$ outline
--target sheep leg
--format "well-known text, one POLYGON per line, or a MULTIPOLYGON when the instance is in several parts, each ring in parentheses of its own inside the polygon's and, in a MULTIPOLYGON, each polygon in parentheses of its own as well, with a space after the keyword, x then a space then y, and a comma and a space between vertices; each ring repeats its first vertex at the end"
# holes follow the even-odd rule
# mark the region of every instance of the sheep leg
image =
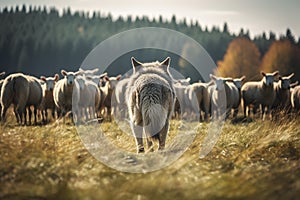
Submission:
POLYGON ((265 105, 262 104, 261 106, 262 112, 262 114, 261 117, 263 121, 265 118, 265 105))
POLYGON ((34 106, 34 124, 37 125, 37 106, 34 106))
MULTIPOLYGON (((26 109, 28 109, 29 117, 29 123, 27 124, 31 125, 32 114, 32 110, 31 110, 30 106, 26 109)), ((25 121, 25 123, 26 123, 26 122, 25 121)))
POLYGON ((52 108, 51 111, 52 117, 54 120, 55 116, 55 108, 52 108))
MULTIPOLYGON (((2 109, 1 113, 2 111, 1 115, 1 119, 4 123, 6 119, 5 118, 8 107, 4 106, 3 105, 2 109)), ((16 114, 16 113, 15 112, 15 114, 16 114)), ((17 119, 18 121, 18 118, 17 119)))
POLYGON ((238 108, 234 108, 233 118, 236 119, 237 117, 238 112, 238 108))
POLYGON ((21 109, 18 111, 20 119, 20 123, 24 125, 26 125, 27 121, 27 111, 26 106, 23 111, 21 109), (24 118, 24 122, 23 120, 24 118))
POLYGON ((243 106, 244 118, 246 118, 247 114, 246 116, 247 110, 247 105, 244 104, 243 106))

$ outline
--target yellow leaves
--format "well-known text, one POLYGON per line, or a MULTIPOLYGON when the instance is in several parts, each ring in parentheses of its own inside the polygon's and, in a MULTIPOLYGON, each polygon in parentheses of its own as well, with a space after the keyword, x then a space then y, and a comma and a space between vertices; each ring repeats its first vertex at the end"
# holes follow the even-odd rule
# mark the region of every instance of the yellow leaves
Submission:
MULTIPOLYGON (((296 72, 297 74, 297 67, 300 67, 300 51, 298 47, 294 45, 288 40, 283 40, 281 41, 277 41, 273 42, 269 49, 263 58, 261 66, 262 70, 267 71, 267 72, 272 71, 279 70, 280 74, 284 75, 288 74, 292 72, 296 72)), ((298 76, 299 78, 299 73, 298 76)))
POLYGON ((253 79, 257 79, 257 74, 259 73, 260 59, 260 53, 256 45, 247 38, 240 37, 234 40, 230 43, 227 50, 223 60, 218 62, 218 68, 216 72, 218 75, 226 77, 230 76, 231 77, 240 77, 246 75, 247 79, 249 80, 253 79))

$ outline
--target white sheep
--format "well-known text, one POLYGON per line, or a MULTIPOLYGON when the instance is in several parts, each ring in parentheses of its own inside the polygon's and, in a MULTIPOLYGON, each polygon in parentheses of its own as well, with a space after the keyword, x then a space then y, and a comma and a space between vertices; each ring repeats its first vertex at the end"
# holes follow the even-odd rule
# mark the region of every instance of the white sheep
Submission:
POLYGON ((78 83, 80 90, 80 99, 78 103, 79 109, 84 112, 86 120, 95 118, 95 111, 98 107, 100 102, 100 91, 97 85, 93 81, 89 80, 88 80, 83 76, 77 76, 76 80, 78 83))
POLYGON ((129 78, 125 78, 120 80, 119 80, 116 86, 115 91, 115 103, 114 101, 112 102, 116 104, 117 105, 113 105, 116 112, 115 114, 118 114, 121 119, 125 118, 127 115, 127 107, 125 99, 125 94, 129 80, 130 80, 129 78))
POLYGON ((188 98, 192 105, 195 105, 194 101, 195 101, 196 98, 196 104, 197 107, 192 110, 197 111, 199 111, 199 120, 203 122, 203 118, 206 122, 208 120, 209 108, 210 104, 209 102, 210 100, 207 88, 207 84, 205 83, 193 83, 189 89, 189 94, 188 98), (204 116, 202 117, 201 111, 202 112, 204 112, 204 116))
POLYGON ((103 112, 105 109, 106 107, 108 121, 111 121, 111 117, 112 109, 111 103, 112 95, 115 90, 116 86, 118 82, 121 78, 121 75, 119 75, 115 77, 111 77, 105 76, 104 79, 106 81, 105 86, 101 87, 100 87, 102 98, 100 104, 100 112, 103 112))
POLYGON ((17 123, 23 124, 23 117, 25 112, 27 100, 29 95, 29 83, 25 75, 21 73, 17 73, 15 74, 11 74, 5 78, 1 90, 1 105, 2 107, 1 120, 4 121, 6 120, 6 114, 7 110, 11 104, 14 104, 14 108, 16 117, 17 119, 17 123))
POLYGON ((234 109, 234 118, 236 118, 237 111, 239 104, 239 91, 238 89, 232 81, 232 79, 230 78, 217 77, 211 74, 210 73, 210 78, 215 82, 215 86, 210 89, 211 97, 212 108, 212 112, 216 112, 216 117, 223 117, 225 113, 226 114, 225 118, 228 118, 232 109, 234 109))
MULTIPOLYGON (((35 77, 27 75, 26 76, 29 83, 29 93, 26 105, 27 109, 29 112, 29 124, 31 124, 31 122, 32 112, 30 107, 33 106, 34 108, 34 123, 37 124, 37 115, 38 107, 39 109, 42 102, 43 96, 43 92, 42 87, 40 83, 40 80, 35 77)), ((26 118, 26 111, 25 113, 25 120, 26 118)))
POLYGON ((276 97, 272 106, 272 111, 274 112, 285 111, 289 112, 291 109, 291 103, 290 98, 291 100, 291 94, 290 90, 293 86, 298 84, 298 82, 291 84, 291 80, 290 80, 294 75, 294 73, 293 73, 288 76, 284 77, 279 76, 279 81, 274 83, 274 87, 276 95, 276 97))
POLYGON ((81 68, 79 68, 79 72, 83 72, 81 73, 86 76, 92 76, 96 74, 94 73, 97 73, 99 69, 97 68, 95 68, 91 70, 85 70, 81 68))
POLYGON ((64 78, 58 81, 55 85, 53 93, 54 101, 57 108, 61 114, 64 118, 68 111, 69 113, 71 110, 75 117, 75 122, 77 122, 79 117, 79 109, 78 105, 80 98, 80 89, 78 84, 76 80, 75 80, 77 76, 82 74, 83 73, 79 71, 77 72, 66 72, 65 70, 61 70, 61 74, 65 77, 64 78))
POLYGON ((237 102, 236 100, 236 103, 233 109, 234 109, 233 117, 236 118, 238 113, 238 109, 241 103, 241 97, 242 99, 241 92, 241 88, 244 82, 246 77, 244 76, 243 76, 239 78, 235 78, 232 80, 235 85, 237 88, 239 92, 239 97, 237 102))
POLYGON ((41 76, 40 79, 42 82, 43 95, 43 99, 41 105, 42 117, 44 122, 46 122, 48 119, 48 114, 47 110, 50 109, 51 111, 52 117, 54 120, 55 116, 56 106, 54 102, 53 93, 54 87, 57 82, 59 79, 59 75, 57 74, 56 73, 54 77, 49 77, 41 76))
MULTIPOLYGON (((0 79, 0 93, 1 95, 1 90, 4 80, 2 79, 0 79)), ((2 109, 1 102, 0 104, 0 121, 1 119, 1 115, 2 109)), ((1 72, 0 74, 0 78, 5 75, 5 72, 1 72)))
POLYGON ((7 110, 11 104, 14 104, 14 109, 17 121, 17 123, 24 124, 27 122, 26 107, 28 108, 29 114, 29 123, 31 123, 31 118, 32 114, 30 106, 34 106, 34 110, 35 124, 37 123, 37 108, 39 107, 42 100, 42 89, 38 79, 34 77, 22 74, 23 73, 16 73, 12 74, 5 78, 1 90, 1 98, 2 112, 1 121, 5 121, 6 114, 7 110))
POLYGON ((293 111, 299 112, 300 110, 300 86, 298 85, 299 86, 295 86, 291 91, 291 102, 292 108, 295 110, 293 111))
POLYGON ((274 80, 276 76, 277 76, 279 72, 277 71, 272 73, 266 73, 262 72, 260 73, 264 76, 263 77, 261 81, 255 81, 247 82, 243 85, 241 89, 243 102, 244 116, 245 118, 246 116, 250 117, 250 105, 254 106, 253 110, 254 114, 256 113, 256 109, 261 105, 262 114, 261 116, 264 120, 265 116, 265 109, 267 106, 267 114, 271 113, 270 112, 271 107, 273 104, 275 100, 276 94, 274 88, 274 80), (246 112, 248 108, 248 112, 246 114, 246 112))

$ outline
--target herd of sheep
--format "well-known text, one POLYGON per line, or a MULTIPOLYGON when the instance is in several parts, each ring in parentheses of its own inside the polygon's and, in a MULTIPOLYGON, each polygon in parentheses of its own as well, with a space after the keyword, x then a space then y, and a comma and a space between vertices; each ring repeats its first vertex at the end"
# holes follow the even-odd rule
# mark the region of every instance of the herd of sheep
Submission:
MULTIPOLYGON (((64 118, 68 114, 72 114, 75 123, 94 119, 105 118, 111 121, 112 113, 117 113, 123 117, 130 117, 130 105, 128 105, 130 95, 126 95, 136 80, 132 80, 134 74, 125 76, 110 77, 105 73, 97 76, 98 69, 90 70, 84 70, 80 68, 77 72, 69 72, 61 70, 62 79, 57 73, 52 77, 46 77, 42 76, 38 78, 20 73, 11 74, 4 78, 5 72, 0 73, 0 88, 1 92, 0 101, 0 105, 1 121, 5 121, 8 108, 13 105, 15 116, 18 123, 23 124, 31 124, 32 113, 34 116, 34 123, 37 124, 39 120, 44 123, 49 122, 48 112, 50 109, 52 116, 52 120, 58 118, 64 118)), ((291 83, 292 73, 288 76, 280 76, 278 71, 271 73, 262 73, 263 78, 259 81, 253 81, 245 82, 245 76, 236 79, 225 77, 218 77, 214 75, 210 75, 211 81, 207 83, 196 82, 190 85, 190 78, 177 80, 173 79, 172 76, 168 79, 169 83, 174 90, 174 104, 172 107, 172 117, 178 118, 184 116, 190 117, 190 113, 197 111, 200 121, 208 120, 214 116, 219 117, 223 115, 228 118, 233 110, 233 118, 236 119, 239 107, 243 108, 244 117, 250 117, 250 109, 255 115, 259 109, 262 117, 269 116, 271 117, 277 113, 283 111, 288 112, 293 110, 300 111, 300 86, 297 86, 298 82, 291 83)), ((136 99, 136 101, 140 100, 145 101, 148 99, 136 99)), ((166 83, 158 79, 162 85, 166 83)), ((164 76, 162 73, 156 76, 164 76)), ((138 61, 132 63, 137 65, 138 61)))

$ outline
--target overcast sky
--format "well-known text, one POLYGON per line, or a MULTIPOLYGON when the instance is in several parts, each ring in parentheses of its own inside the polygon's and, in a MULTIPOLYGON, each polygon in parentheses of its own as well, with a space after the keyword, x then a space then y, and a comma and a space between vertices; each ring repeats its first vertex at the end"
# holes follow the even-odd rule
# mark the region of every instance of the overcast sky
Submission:
POLYGON ((110 12, 116 19, 119 15, 126 16, 130 15, 137 16, 141 16, 146 15, 152 18, 160 15, 169 20, 174 13, 179 20, 187 17, 188 22, 191 19, 198 20, 201 26, 210 28, 214 25, 222 27, 225 21, 228 23, 230 31, 237 32, 242 28, 250 30, 251 36, 259 34, 264 31, 268 32, 271 30, 277 34, 285 34, 287 28, 289 27, 297 38, 300 36, 300 0, 205 0, 152 0, 148 1, 138 0, 29 0, 25 1, 19 0, 0 0, 0 7, 25 4, 28 5, 39 5, 54 6, 59 9, 69 7, 73 10, 90 10, 88 11, 98 10, 106 14, 110 12))

